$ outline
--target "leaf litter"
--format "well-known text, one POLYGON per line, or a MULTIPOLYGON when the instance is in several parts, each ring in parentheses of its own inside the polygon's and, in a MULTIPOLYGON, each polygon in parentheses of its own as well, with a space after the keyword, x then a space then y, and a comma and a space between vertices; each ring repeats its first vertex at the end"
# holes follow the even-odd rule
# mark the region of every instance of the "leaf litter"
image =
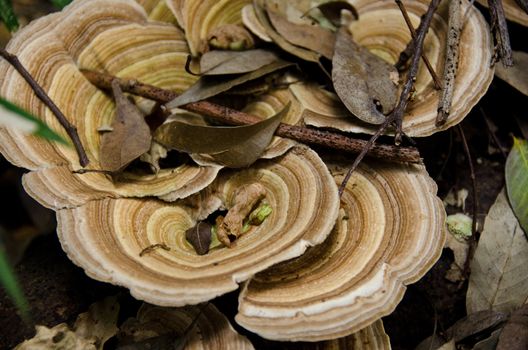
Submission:
POLYGON ((100 154, 100 162, 101 168, 105 171, 114 172, 118 172, 122 170, 134 160, 149 150, 151 146, 151 134, 150 129, 139 109, 124 94, 121 89, 117 80, 112 81, 112 89, 116 103, 116 115, 114 120, 111 125, 112 131, 104 133, 101 137, 100 154))
POLYGON ((341 27, 337 33, 334 56, 333 57, 332 80, 337 94, 350 112, 363 121, 373 124, 381 124, 385 119, 385 115, 392 111, 396 105, 398 98, 398 87, 393 78, 398 76, 397 70, 387 62, 371 53, 366 49, 356 44, 346 28, 341 27))
POLYGON ((173 120, 159 127, 154 136, 156 141, 168 148, 189 153, 210 154, 216 160, 228 167, 245 167, 255 162, 268 145, 273 137, 275 130, 289 109, 289 104, 277 114, 254 124, 234 127, 199 125, 189 123, 183 120, 173 120))

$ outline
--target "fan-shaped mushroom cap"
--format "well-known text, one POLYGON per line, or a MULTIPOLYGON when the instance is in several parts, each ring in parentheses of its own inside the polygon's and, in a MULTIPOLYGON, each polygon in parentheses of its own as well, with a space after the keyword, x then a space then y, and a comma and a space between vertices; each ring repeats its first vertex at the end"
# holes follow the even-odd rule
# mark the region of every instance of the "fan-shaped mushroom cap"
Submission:
MULTIPOLYGON (((502 0, 502 3, 506 17, 510 20, 520 24, 524 26, 528 26, 528 14, 522 10, 515 0, 502 0)), ((483 0, 477 0, 478 3, 484 6, 488 7, 487 1, 483 0)))
POLYGON ((337 217, 339 203, 336 185, 326 166, 314 152, 303 146, 291 150, 281 158, 270 161, 261 160, 248 169, 225 174, 203 193, 183 203, 167 203, 152 199, 105 199, 91 202, 73 209, 58 210, 58 234, 64 249, 74 262, 85 269, 88 275, 96 279, 126 286, 135 297, 160 305, 178 306, 202 302, 238 288, 238 283, 274 264, 301 255, 307 247, 321 243, 331 231, 337 217), (229 208, 237 189, 244 185, 259 182, 266 190, 266 200, 274 210, 265 221, 236 240, 235 247, 215 249, 200 257, 185 240, 185 231, 223 205, 229 208), (158 249, 139 257, 140 253, 146 248, 155 244, 164 244, 171 250, 158 249))
POLYGON ((184 336, 185 330, 189 332, 185 345, 185 349, 190 350, 215 350, 220 349, 249 350, 254 348, 250 341, 245 337, 237 333, 233 328, 226 317, 212 304, 205 306, 189 306, 181 308, 165 308, 143 304, 140 308, 136 319, 128 319, 121 328, 121 331, 126 338, 131 338, 132 341, 137 342, 157 336, 167 335, 175 332, 180 336, 184 336), (186 330, 191 324, 197 318, 195 326, 191 330, 186 330))
MULTIPOLYGON (((100 135, 96 130, 101 126, 110 125, 115 111, 115 104, 111 98, 86 80, 79 69, 96 69, 120 76, 134 77, 155 85, 182 91, 192 84, 196 78, 186 73, 184 67, 188 52, 182 32, 173 26, 160 23, 148 22, 144 9, 133 1, 111 0, 76 1, 62 12, 50 15, 33 22, 18 32, 6 49, 15 54, 79 131, 81 141, 91 161, 90 168, 98 169, 100 135)), ((125 181, 113 182, 103 174, 72 174, 71 170, 79 169, 78 159, 73 148, 49 142, 8 129, 0 129, 0 152, 15 165, 37 171, 25 176, 25 187, 31 194, 45 205, 53 208, 74 207, 92 199, 107 197, 156 196, 171 200, 187 196, 200 190, 213 181, 220 167, 203 167, 187 164, 162 172, 157 176, 124 174, 125 181)), ((54 116, 34 94, 28 85, 14 69, 3 60, 0 64, 0 95, 36 115, 61 134, 66 135, 54 116)))
MULTIPOLYGON (((459 69, 456 79, 453 103, 447 123, 441 127, 435 127, 440 92, 434 89, 432 79, 425 66, 421 65, 417 76, 416 91, 403 119, 403 131, 410 136, 428 136, 438 131, 444 130, 460 122, 485 93, 493 77, 493 70, 489 67, 492 58, 491 39, 487 23, 475 7, 468 8, 468 1, 463 1, 461 10, 467 15, 461 36, 459 69)), ((359 13, 359 20, 352 22, 350 28, 354 38, 357 42, 392 63, 396 62, 399 54, 410 40, 410 33, 395 2, 391 1, 362 1, 351 1, 359 13)), ((334 94, 318 90, 322 89, 311 85, 294 84, 292 90, 306 110, 305 122, 314 126, 336 128, 344 131, 373 133, 376 128, 361 122, 347 112, 334 94)), ((424 51, 438 74, 442 73, 445 51, 448 14, 447 7, 442 6, 435 15, 424 44, 424 51)), ((427 10, 428 1, 411 0, 404 3, 414 26, 418 26, 421 14, 427 10)))
POLYGON ((176 24, 178 23, 171 10, 170 10, 166 1, 154 0, 135 0, 144 8, 148 15, 148 19, 152 21, 156 21, 168 23, 172 23, 176 24))
POLYGON ((245 5, 249 4, 252 0, 223 0, 219 1, 215 0, 167 0, 167 4, 177 19, 179 24, 184 30, 192 56, 198 55, 203 42, 211 31, 220 26, 226 24, 242 24, 241 14, 241 10, 245 5))
MULTIPOLYGON (((299 258, 284 262, 258 274, 245 285, 239 297, 239 312, 236 317, 238 324, 268 339, 298 341, 314 341, 335 338, 351 334, 393 311, 403 295, 406 285, 420 279, 439 257, 445 240, 444 227, 445 212, 442 203, 436 196, 436 184, 430 179, 422 166, 407 166, 372 162, 359 167, 348 184, 341 198, 341 210, 336 226, 327 240, 320 245, 311 248, 299 258)), ((336 165, 330 165, 337 183, 341 183, 346 169, 336 165)))
POLYGON ((385 332, 382 320, 378 320, 370 325, 346 337, 318 342, 290 343, 281 343, 285 345, 281 347, 285 350, 291 349, 302 350, 348 350, 352 349, 357 350, 390 350, 391 348, 390 340, 388 336, 385 332))

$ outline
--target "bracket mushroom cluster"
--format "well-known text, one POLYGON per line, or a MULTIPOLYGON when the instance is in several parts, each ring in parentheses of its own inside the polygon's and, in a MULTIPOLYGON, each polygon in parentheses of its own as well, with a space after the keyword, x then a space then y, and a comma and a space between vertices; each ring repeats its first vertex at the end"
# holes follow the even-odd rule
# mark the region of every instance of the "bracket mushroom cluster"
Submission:
MULTIPOLYGON (((275 137, 260 159, 248 168, 231 170, 196 155, 197 163, 187 162, 154 174, 124 172, 117 180, 99 172, 77 173, 81 168, 72 149, 0 127, 0 152, 13 163, 30 170, 23 178, 24 187, 40 204, 57 211, 59 239, 69 258, 93 278, 127 287, 136 298, 161 306, 181 306, 205 302, 242 286, 237 323, 269 339, 316 341, 348 336, 346 341, 357 345, 364 338, 381 348, 390 348, 379 318, 391 312, 402 297, 406 285, 420 279, 439 257, 444 240, 444 210, 436 195, 436 188, 422 165, 363 164, 347 186, 340 202, 337 190, 345 164, 344 160, 321 159, 318 153, 291 140, 275 137), (231 248, 214 246, 206 255, 198 255, 186 239, 186 231, 215 213, 233 208, 237 190, 257 182, 263 189, 265 200, 273 210, 266 219, 236 239, 231 248)), ((8 46, 78 130, 93 169, 97 170, 100 163, 100 126, 109 125, 117 108, 110 97, 87 81, 80 69, 104 71, 116 76, 132 78, 181 93, 198 79, 184 70, 188 53, 197 54, 210 33, 223 25, 242 23, 242 8, 251 1, 175 1, 77 0, 61 12, 41 18, 19 31, 8 46), (185 32, 172 24, 177 22, 185 32)), ((311 85, 294 83, 283 89, 263 93, 245 107, 246 112, 263 117, 274 115, 289 103, 291 107, 282 121, 293 125, 309 121, 308 114, 325 114, 319 110, 336 110, 331 93, 311 85), (310 106, 319 100, 324 106, 310 106)), ((43 120, 55 130, 61 130, 53 115, 44 107, 13 68, 0 61, 0 94, 43 120)), ((485 74, 462 76, 482 81, 482 89, 455 104, 463 116, 489 84, 487 64, 485 74)), ((369 17, 370 9, 380 8, 384 15, 393 13, 377 3, 357 7, 367 22, 380 20, 369 17)), ((476 35, 482 23, 479 15, 470 13, 465 35, 476 35)), ((426 123, 408 121, 421 135, 428 134, 426 123)), ((415 0, 410 8, 415 21, 424 4, 415 0)), ((146 110, 152 109, 152 101, 136 97, 136 104, 146 110)), ((434 35, 429 49, 438 54, 442 49, 434 35)), ((428 95, 430 86, 418 86, 418 96, 428 95)), ((143 310, 142 317, 162 309, 149 307, 143 310)), ((486 61, 487 50, 471 54, 486 61)), ((482 33, 477 45, 486 44, 482 33)), ((442 27, 443 19, 437 16, 438 27, 442 27)), ((427 71, 419 75, 427 81, 427 71)), ((370 38, 358 31, 357 37, 370 38)), ((298 79, 289 75, 290 82, 298 79)))
MULTIPOLYGON (((493 78, 492 57, 492 42, 487 23, 478 10, 466 1, 462 1, 461 11, 465 14, 464 26, 461 33, 459 61, 452 105, 447 122, 440 127, 435 124, 440 94, 434 87, 433 81, 425 66, 421 65, 416 78, 415 91, 403 119, 403 130, 408 136, 423 137, 449 128, 461 122, 486 92, 493 78)), ((411 39, 411 34, 395 2, 391 1, 376 1, 356 0, 351 2, 359 14, 359 19, 351 22, 348 28, 355 41, 386 61, 394 64, 411 39)), ((350 113, 336 95, 313 82, 302 82, 289 87, 303 108, 303 119, 306 124, 322 128, 332 128, 347 132, 374 134, 376 127, 363 122, 350 113)), ((448 21, 448 8, 444 2, 434 16, 424 44, 424 52, 437 73, 441 75, 445 58, 448 21)), ((256 35, 264 40, 271 40, 265 28, 249 5, 244 8, 243 16, 244 22, 256 35)), ((404 2, 414 27, 418 26, 421 16, 427 9, 429 1, 414 0, 404 2)), ((308 11, 308 7, 297 10, 301 13, 308 11)))

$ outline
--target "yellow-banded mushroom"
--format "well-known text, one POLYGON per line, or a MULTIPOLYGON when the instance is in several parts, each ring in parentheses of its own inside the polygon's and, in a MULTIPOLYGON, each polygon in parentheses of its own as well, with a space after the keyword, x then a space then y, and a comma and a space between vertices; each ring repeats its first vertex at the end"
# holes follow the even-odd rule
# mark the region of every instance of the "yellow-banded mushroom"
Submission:
MULTIPOLYGON (((392 312, 402 297, 406 285, 420 279, 439 257, 445 240, 444 225, 445 213, 442 203, 436 196, 436 186, 422 166, 398 166, 382 163, 369 163, 359 167, 349 182, 341 198, 340 216, 332 233, 324 243, 310 249, 300 257, 277 265, 255 276, 244 287, 239 298, 239 312, 236 317, 238 324, 268 339, 296 341, 315 341, 340 337, 353 333, 392 312)), ((337 183, 341 183, 346 169, 334 164, 330 166, 337 183)))
MULTIPOLYGON (((457 124, 465 117, 486 91, 493 77, 493 70, 490 66, 492 55, 492 45, 488 25, 477 9, 469 6, 467 1, 462 1, 461 11, 467 16, 461 36, 459 67, 455 83, 454 98, 447 123, 440 127, 435 126, 440 91, 434 89, 432 78, 425 66, 421 65, 415 86, 416 90, 403 119, 403 131, 410 136, 427 136, 457 124)), ((357 42, 391 63, 396 63, 399 54, 412 37, 395 2, 387 1, 358 1, 352 1, 359 13, 359 20, 351 22, 349 29, 357 42)), ((305 109, 304 118, 306 123, 313 126, 335 128, 343 131, 373 133, 377 129, 358 120, 345 110, 335 95, 309 84, 296 84, 291 87, 293 92, 305 109)), ((441 6, 434 17, 424 44, 424 51, 438 75, 442 72, 445 52, 448 14, 447 6, 441 6)), ((428 1, 413 0, 404 2, 414 27, 418 27, 420 17, 427 9, 428 1)))
POLYGON ((318 342, 290 343, 282 343, 281 346, 284 350, 294 349, 299 350, 348 350, 352 349, 357 350, 390 350, 391 346, 389 337, 385 332, 382 320, 378 320, 372 324, 346 337, 318 342))
POLYGON ((335 183, 326 166, 314 152, 303 146, 291 150, 281 158, 272 161, 261 160, 250 168, 236 172, 227 172, 203 193, 182 203, 168 203, 153 199, 107 199, 92 201, 73 209, 58 210, 58 234, 64 249, 72 260, 84 269, 93 278, 128 287, 135 297, 155 304, 177 306, 202 302, 238 288, 238 283, 274 264, 301 255, 307 247, 321 243, 331 231, 337 217, 339 203, 335 183), (199 256, 185 239, 185 232, 218 208, 230 208, 238 188, 255 182, 261 184, 266 190, 266 199, 273 211, 259 226, 255 226, 235 241, 234 247, 213 249, 208 254, 199 256), (141 254, 145 249, 160 244, 164 245, 163 249, 157 249, 141 254))
POLYGON ((147 342, 164 336, 168 337, 168 342, 159 344, 185 344, 184 348, 188 350, 214 350, 219 349, 250 350, 255 349, 249 340, 235 331, 227 319, 214 305, 210 304, 203 306, 189 306, 181 308, 165 308, 144 304, 139 309, 137 317, 128 319, 121 327, 118 337, 127 340, 119 343, 123 345, 147 342))
POLYGON ((223 0, 219 1, 215 0, 167 0, 167 4, 177 19, 179 24, 185 33, 191 54, 195 57, 200 53, 205 41, 211 32, 223 25, 230 24, 242 24, 241 14, 241 10, 245 5, 249 4, 252 0, 223 0))
MULTIPOLYGON (((108 1, 95 0, 91 1, 77 1, 63 11, 40 19, 23 28, 9 44, 7 50, 17 55, 22 63, 42 86, 66 116, 78 129, 82 143, 88 154, 91 169, 99 169, 99 155, 100 134, 97 130, 102 126, 110 125, 115 113, 115 105, 112 99, 85 79, 79 69, 93 69, 105 71, 115 75, 133 77, 163 87, 182 91, 197 79, 186 73, 184 67, 188 52, 182 32, 173 26, 161 23, 148 22, 145 10, 135 2, 118 0, 108 1)), ((54 208, 74 207, 93 199, 108 197, 133 197, 156 196, 169 200, 185 197, 202 189, 214 180, 220 168, 216 166, 204 167, 188 164, 183 164, 175 168, 163 170, 157 176, 126 173, 122 175, 122 181, 113 182, 109 177, 99 173, 73 174, 72 170, 79 170, 78 159, 72 147, 49 142, 11 130, 0 129, 0 150, 12 163, 35 171, 26 175, 24 181, 27 191, 47 207, 54 208)), ((28 85, 14 69, 3 60, 0 64, 0 95, 34 114, 60 133, 65 134, 53 115, 36 97, 28 85)))

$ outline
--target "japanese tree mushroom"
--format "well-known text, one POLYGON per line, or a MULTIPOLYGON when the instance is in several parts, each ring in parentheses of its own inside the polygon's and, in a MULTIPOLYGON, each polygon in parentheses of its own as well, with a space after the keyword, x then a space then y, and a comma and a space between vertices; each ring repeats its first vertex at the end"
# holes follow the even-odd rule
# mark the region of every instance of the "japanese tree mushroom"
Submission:
POLYGON ((291 150, 281 158, 270 161, 260 161, 248 169, 225 173, 203 192, 183 202, 168 203, 153 199, 107 199, 92 201, 72 209, 62 209, 57 212, 59 237, 67 255, 93 278, 128 287, 135 297, 158 305, 179 306, 203 302, 238 288, 238 283, 274 264, 301 255, 307 247, 321 243, 331 231, 337 217, 339 204, 336 185, 328 170, 316 153, 303 146, 291 150), (272 213, 265 221, 237 239, 234 248, 215 248, 205 255, 198 255, 185 239, 185 232, 219 208, 232 208, 236 189, 256 182, 264 187, 266 200, 272 209, 272 213), (145 253, 149 248, 163 246, 145 253))
POLYGON ((224 34, 230 35, 234 34, 236 35, 227 40, 236 45, 234 48, 243 49, 248 49, 252 41, 249 32, 246 33, 242 26, 232 27, 226 32, 222 30, 222 26, 228 25, 233 26, 242 24, 240 12, 243 7, 251 2, 251 0, 233 0, 227 1, 205 0, 167 0, 167 4, 177 19, 178 23, 185 33, 191 54, 194 56, 204 52, 204 48, 208 45, 208 41, 212 39, 217 40, 224 34))
MULTIPOLYGON (((466 16, 461 37, 458 72, 456 78, 453 102, 447 123, 440 127, 435 126, 440 92, 434 89, 432 78, 425 66, 421 65, 415 86, 416 91, 403 119, 403 131, 410 136, 427 136, 457 124, 465 117, 486 91, 493 77, 493 70, 490 66, 492 55, 492 44, 487 23, 476 8, 463 1, 461 10, 466 16)), ((362 1, 351 1, 359 12, 359 19, 352 22, 349 28, 356 41, 391 63, 395 63, 399 55, 411 38, 409 30, 395 2, 387 1, 362 1)), ((291 89, 304 108, 304 121, 312 126, 336 128, 343 131, 373 133, 377 128, 360 121, 346 110, 336 95, 315 85, 302 83, 292 85, 291 89)), ((434 16, 424 44, 424 52, 438 74, 442 73, 445 52, 448 14, 447 6, 441 6, 434 16)), ((414 27, 419 24, 420 17, 427 9, 428 1, 414 0, 404 2, 414 27)))
MULTIPOLYGON (((322 244, 312 248, 299 258, 284 262, 258 274, 245 285, 239 297, 239 311, 235 319, 240 325, 268 339, 295 341, 316 341, 341 337, 353 333, 392 312, 403 296, 405 286, 420 279, 439 257, 444 243, 444 224, 445 214, 442 203, 436 196, 436 184, 430 179, 422 166, 397 166, 389 164, 372 162, 361 166, 354 174, 341 198, 341 209, 337 224, 329 238, 322 244)), ((346 168, 336 163, 330 165, 337 183, 341 183, 346 168)))
MULTIPOLYGON (((160 344, 160 348, 184 341, 186 350, 209 350, 223 349, 246 350, 254 349, 250 341, 236 332, 231 325, 226 317, 212 304, 197 306, 189 306, 182 308, 165 308, 144 304, 139 309, 137 317, 126 320, 122 326, 118 337, 133 343, 145 341, 154 337, 177 335, 176 342, 174 337, 168 339, 168 343, 160 344)), ((127 345, 123 341, 121 345, 127 345)))
MULTIPOLYGON (((112 0, 76 1, 64 11, 41 18, 19 31, 7 46, 7 50, 17 55, 22 63, 47 92, 50 97, 77 128, 91 163, 91 169, 98 169, 100 140, 99 127, 109 125, 115 112, 115 105, 112 99, 85 79, 79 68, 103 70, 119 76, 130 76, 161 86, 181 91, 197 79, 184 71, 187 49, 182 32, 173 26, 160 23, 148 22, 143 8, 133 1, 112 0)), ((71 171, 80 169, 79 161, 72 147, 49 142, 8 129, 0 129, 0 150, 7 159, 18 166, 33 170, 24 177, 24 185, 27 191, 44 205, 51 208, 75 207, 91 200, 103 198, 155 196, 169 200, 185 197, 202 189, 215 179, 220 166, 200 167, 186 162, 172 169, 162 169, 157 175, 125 172, 121 175, 121 180, 115 182, 102 173, 75 174, 71 171)), ((39 117, 54 129, 65 134, 52 113, 37 99, 29 86, 17 72, 3 60, 0 64, 0 95, 39 117)))

